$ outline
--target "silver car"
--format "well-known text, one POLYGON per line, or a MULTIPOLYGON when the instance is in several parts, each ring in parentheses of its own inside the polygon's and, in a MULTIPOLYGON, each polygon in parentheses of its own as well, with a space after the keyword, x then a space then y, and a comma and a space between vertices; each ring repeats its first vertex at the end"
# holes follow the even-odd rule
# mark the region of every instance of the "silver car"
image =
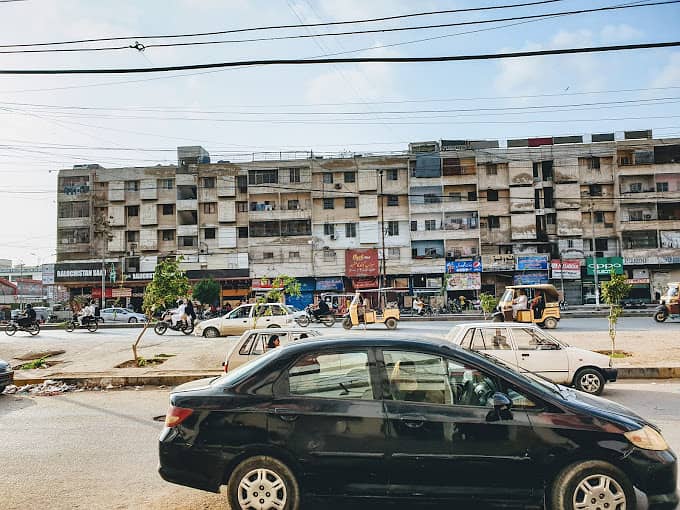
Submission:
POLYGON ((135 312, 132 310, 124 308, 115 307, 113 308, 106 308, 101 310, 100 315, 104 322, 114 322, 131 323, 146 322, 146 316, 143 314, 135 312))

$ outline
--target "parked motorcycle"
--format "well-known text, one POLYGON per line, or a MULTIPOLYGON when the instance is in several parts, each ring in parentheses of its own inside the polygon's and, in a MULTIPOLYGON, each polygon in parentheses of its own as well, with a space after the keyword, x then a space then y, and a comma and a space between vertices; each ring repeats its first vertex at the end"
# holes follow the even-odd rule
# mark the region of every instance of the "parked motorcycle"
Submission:
POLYGON ((162 336, 168 329, 181 332, 187 335, 193 334, 194 327, 191 321, 179 320, 177 322, 173 327, 172 322, 172 311, 166 311, 162 316, 160 320, 155 324, 154 329, 155 333, 162 336))
POLYGON ((65 328, 67 332, 72 332, 76 329, 80 328, 84 328, 92 333, 98 330, 99 325, 99 321, 97 317, 83 317, 82 325, 77 317, 73 316, 67 323, 65 328))
POLYGON ((308 305, 305 309, 305 313, 299 316, 294 319, 299 326, 303 327, 307 327, 310 323, 321 324, 325 325, 327 327, 333 327, 336 321, 335 316, 332 311, 327 315, 316 317, 313 313, 312 305, 308 305))
POLYGON ((20 326, 17 320, 11 320, 5 328, 5 332, 8 336, 12 336, 18 331, 22 331, 30 333, 33 336, 37 335, 40 331, 40 327, 37 320, 33 321, 27 326, 20 326))

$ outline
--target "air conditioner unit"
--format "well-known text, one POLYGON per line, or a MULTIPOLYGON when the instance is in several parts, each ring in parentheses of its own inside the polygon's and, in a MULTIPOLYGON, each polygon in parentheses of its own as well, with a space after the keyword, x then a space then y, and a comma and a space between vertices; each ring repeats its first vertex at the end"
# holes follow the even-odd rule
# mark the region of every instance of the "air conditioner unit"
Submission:
POLYGON ((334 186, 335 189, 338 190, 342 189, 342 184, 340 183, 336 183, 334 186))
POLYGON ((644 220, 650 220, 652 219, 652 215, 650 214, 645 214, 644 216, 644 220))
POLYGON ((330 240, 336 240, 336 235, 334 234, 332 234, 328 237, 330 237, 330 240))

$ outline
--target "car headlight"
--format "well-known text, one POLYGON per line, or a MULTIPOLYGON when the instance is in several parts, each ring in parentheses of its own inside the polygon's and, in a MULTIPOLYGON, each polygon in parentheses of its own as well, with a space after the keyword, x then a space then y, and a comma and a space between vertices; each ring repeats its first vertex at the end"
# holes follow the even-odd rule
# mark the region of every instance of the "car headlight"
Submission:
POLYGON ((665 440, 659 432, 646 425, 639 429, 624 433, 624 435, 633 445, 646 450, 662 451, 668 449, 668 445, 665 440))

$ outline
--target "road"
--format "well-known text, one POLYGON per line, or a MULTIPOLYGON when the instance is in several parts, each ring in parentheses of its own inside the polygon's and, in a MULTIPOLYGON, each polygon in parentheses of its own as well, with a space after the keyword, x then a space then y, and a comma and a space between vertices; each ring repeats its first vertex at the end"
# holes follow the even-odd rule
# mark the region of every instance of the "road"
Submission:
MULTIPOLYGON (((0 441, 3 463, 3 474, 0 478, 0 504, 4 510, 119 509, 186 510, 194 509, 209 510, 227 507, 223 497, 166 483, 157 476, 157 438, 162 425, 152 418, 165 414, 169 392, 155 389, 139 391, 83 392, 51 397, 0 396, 0 441)), ((662 427, 667 441, 676 452, 680 452, 680 416, 677 412, 680 395, 680 382, 652 382, 628 381, 609 386, 605 396, 630 407, 662 427)))

